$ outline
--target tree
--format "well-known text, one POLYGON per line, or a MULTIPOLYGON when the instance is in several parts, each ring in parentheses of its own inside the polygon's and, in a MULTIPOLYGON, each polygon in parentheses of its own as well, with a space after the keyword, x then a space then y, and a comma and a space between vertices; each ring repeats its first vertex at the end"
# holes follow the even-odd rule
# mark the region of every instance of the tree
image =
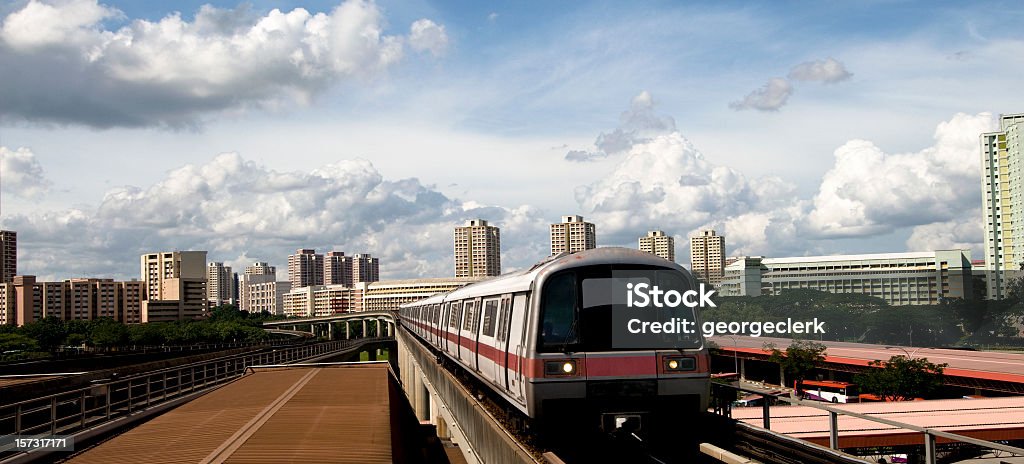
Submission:
POLYGON ((90 340, 93 345, 99 347, 115 347, 125 345, 129 340, 129 335, 127 327, 123 324, 112 319, 106 318, 95 320, 90 335, 90 340))
POLYGON ((0 333, 0 354, 9 351, 15 352, 26 351, 34 351, 38 349, 38 345, 35 340, 24 335, 12 333, 0 333))
POLYGON ((51 316, 43 319, 26 324, 22 327, 21 333, 35 340, 40 348, 47 351, 53 351, 57 349, 66 338, 67 334, 63 323, 60 319, 51 316))
POLYGON ((870 370, 855 377, 855 382, 860 386, 862 391, 873 393, 887 401, 901 401, 928 396, 943 384, 943 371, 947 364, 935 364, 930 362, 925 358, 919 358, 911 359, 904 355, 897 355, 892 357, 887 361, 876 360, 869 363, 870 370))
POLYGON ((783 370, 795 380, 797 393, 803 392, 803 379, 825 359, 824 354, 827 348, 825 345, 811 341, 801 340, 794 340, 792 344, 783 352, 771 344, 766 344, 765 348, 771 351, 769 361, 777 363, 781 366, 783 370))

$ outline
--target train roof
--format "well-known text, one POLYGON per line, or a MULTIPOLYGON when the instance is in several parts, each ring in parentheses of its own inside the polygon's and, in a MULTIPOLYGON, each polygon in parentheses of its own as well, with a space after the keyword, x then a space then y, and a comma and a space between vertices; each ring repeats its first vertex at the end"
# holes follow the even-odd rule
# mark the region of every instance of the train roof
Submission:
POLYGON ((409 305, 432 304, 484 295, 492 295, 528 291, 541 273, 546 274, 569 268, 599 264, 634 264, 658 266, 676 269, 689 275, 688 271, 676 263, 650 253, 631 248, 615 247, 602 247, 573 253, 564 253, 547 257, 529 268, 504 274, 493 278, 461 287, 445 293, 432 296, 409 305))

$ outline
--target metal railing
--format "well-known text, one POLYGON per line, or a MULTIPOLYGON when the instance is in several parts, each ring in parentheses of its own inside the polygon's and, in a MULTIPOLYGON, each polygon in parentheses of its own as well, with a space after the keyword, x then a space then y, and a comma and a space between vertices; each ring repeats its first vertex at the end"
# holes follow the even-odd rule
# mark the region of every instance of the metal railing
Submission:
MULTIPOLYGON (((0 406, 0 435, 23 435, 28 436, 69 435, 107 422, 126 417, 155 405, 223 384, 242 376, 250 366, 273 364, 286 364, 318 357, 359 345, 386 340, 390 338, 365 338, 361 339, 342 340, 288 347, 257 353, 242 354, 139 374, 119 379, 113 378, 97 382, 90 386, 0 406)), ((0 450, 0 460, 14 454, 10 445, 0 450)))
POLYGON ((719 383, 712 383, 712 412, 731 418, 732 401, 735 401, 737 392, 751 393, 761 395, 764 400, 762 406, 762 428, 771 430, 771 406, 780 402, 809 407, 827 412, 829 421, 829 447, 839 451, 839 416, 844 415, 915 432, 922 433, 925 464, 935 464, 937 460, 936 438, 941 438, 956 442, 974 445, 983 449, 1000 451, 1024 457, 1024 448, 1016 447, 925 427, 909 424, 871 415, 853 412, 826 405, 816 401, 795 399, 784 395, 719 383))

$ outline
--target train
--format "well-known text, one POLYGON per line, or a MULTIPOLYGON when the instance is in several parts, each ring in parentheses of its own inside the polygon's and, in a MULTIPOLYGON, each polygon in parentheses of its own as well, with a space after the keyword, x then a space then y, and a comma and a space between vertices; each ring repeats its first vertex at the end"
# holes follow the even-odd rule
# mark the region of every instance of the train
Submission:
MULTIPOLYGON (((401 306, 398 315, 402 326, 433 348, 441 361, 453 363, 474 376, 482 386, 533 422, 572 417, 610 432, 629 424, 635 431, 644 428, 644 424, 663 421, 664 417, 691 418, 707 408, 710 385, 710 360, 706 343, 699 330, 694 334, 662 334, 653 338, 617 339, 614 324, 621 324, 613 310, 626 296, 615 288, 643 283, 683 293, 698 288, 698 282, 686 269, 671 261, 643 251, 616 247, 605 247, 552 256, 524 270, 508 273, 401 306)), ((699 311, 684 307, 695 326, 700 328, 699 311)))

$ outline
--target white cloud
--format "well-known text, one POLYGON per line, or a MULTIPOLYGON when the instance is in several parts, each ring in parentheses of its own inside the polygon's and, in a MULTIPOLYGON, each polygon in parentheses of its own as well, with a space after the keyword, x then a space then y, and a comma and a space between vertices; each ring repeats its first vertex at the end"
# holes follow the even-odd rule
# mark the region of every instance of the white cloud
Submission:
POLYGON ((966 115, 961 113, 938 125, 934 134, 935 145, 917 152, 900 154, 888 154, 867 140, 852 140, 835 150, 835 165, 825 175, 814 199, 814 206, 808 217, 809 225, 823 237, 863 236, 890 232, 901 227, 915 226, 948 221, 964 215, 979 217, 980 200, 978 188, 980 163, 978 135, 995 127, 991 114, 966 115))
POLYGON ((913 251, 927 251, 949 249, 970 249, 972 253, 972 259, 984 259, 982 238, 985 233, 978 215, 972 214, 965 217, 943 222, 938 222, 914 227, 910 236, 906 242, 907 249, 913 251))
POLYGON ((749 93, 743 100, 733 102, 729 104, 730 108, 737 110, 755 109, 761 111, 777 111, 786 104, 793 91, 792 85, 785 78, 772 78, 762 87, 749 93))
POLYGON ((444 25, 439 25, 428 19, 421 19, 412 23, 408 40, 412 49, 421 52, 428 51, 434 56, 440 56, 444 54, 449 44, 449 40, 444 25))
POLYGON ((837 83, 849 79, 852 75, 841 62, 830 57, 823 60, 816 60, 802 63, 792 68, 788 76, 791 79, 801 81, 814 81, 826 83, 837 83))
MULTIPOLYGON (((283 102, 305 102, 340 80, 373 76, 402 59, 404 38, 384 33, 384 15, 372 1, 346 0, 328 13, 312 13, 300 7, 286 12, 275 9, 260 17, 243 6, 232 11, 203 5, 190 23, 175 13, 156 21, 136 19, 115 30, 103 28, 106 20, 124 17, 120 11, 91 0, 71 0, 53 3, 34 0, 3 18, 0 27, 0 68, 7 70, 0 92, 0 116, 8 119, 81 124, 97 127, 128 126, 178 126, 198 124, 203 113, 256 107, 283 102)), ((413 32, 419 35, 410 45, 436 52, 446 43, 443 27, 426 20, 414 22, 413 32)))
POLYGON ((387 180, 366 160, 344 160, 318 167, 310 172, 275 171, 227 152, 203 164, 187 165, 169 173, 164 179, 146 188, 122 187, 109 191, 95 210, 77 209, 5 216, 5 226, 17 230, 26 259, 22 267, 26 273, 62 277, 90 275, 134 277, 138 255, 156 250, 196 249, 209 251, 209 259, 227 261, 239 265, 258 258, 282 266, 287 255, 302 247, 370 253, 381 258, 382 275, 389 278, 451 275, 454 266, 451 250, 452 227, 470 218, 481 217, 502 228, 506 269, 526 266, 547 254, 536 245, 546 238, 545 220, 534 207, 507 208, 451 199, 416 179, 387 180))
POLYGON ((606 176, 588 185, 577 187, 576 198, 585 216, 591 217, 598 226, 598 240, 601 245, 618 244, 631 246, 642 231, 660 229, 683 238, 676 246, 684 246, 686 235, 701 227, 716 226, 719 231, 729 235, 730 249, 764 253, 787 250, 793 238, 776 241, 767 239, 794 228, 790 208, 796 200, 793 186, 777 178, 767 177, 750 180, 737 170, 712 163, 677 131, 632 146, 623 160, 606 176))
POLYGON ((621 113, 619 126, 610 133, 601 132, 595 141, 592 150, 569 150, 564 157, 567 161, 583 162, 600 160, 610 156, 623 154, 632 148, 635 144, 649 141, 657 136, 674 132, 676 128, 674 119, 670 117, 657 115, 654 111, 655 103, 652 96, 648 91, 644 90, 632 99, 630 109, 621 113))
POLYGON ((496 21, 499 16, 499 14, 495 12, 490 12, 492 13, 488 14, 487 19, 492 22, 496 21))
POLYGON ((51 183, 46 177, 43 170, 34 153, 27 148, 22 147, 15 150, 10 149, 4 146, 0 146, 0 189, 3 193, 16 195, 25 198, 35 198, 49 190, 51 183))
MULTIPOLYGON (((580 212, 598 224, 598 243, 630 246, 640 233, 658 228, 683 239, 698 229, 712 227, 727 236, 729 255, 749 254, 775 256, 847 252, 850 246, 862 250, 868 239, 896 232, 909 236, 905 246, 911 250, 960 248, 980 249, 980 201, 977 188, 979 176, 978 134, 995 128, 991 114, 974 115, 958 114, 935 127, 934 145, 918 152, 888 155, 869 141, 852 140, 835 150, 835 163, 820 182, 817 194, 811 199, 799 197, 793 184, 774 177, 749 178, 740 171, 711 162, 676 130, 630 145, 624 158, 603 178, 575 189, 580 212)), ((887 244, 873 244, 874 251, 900 251, 887 244)))

